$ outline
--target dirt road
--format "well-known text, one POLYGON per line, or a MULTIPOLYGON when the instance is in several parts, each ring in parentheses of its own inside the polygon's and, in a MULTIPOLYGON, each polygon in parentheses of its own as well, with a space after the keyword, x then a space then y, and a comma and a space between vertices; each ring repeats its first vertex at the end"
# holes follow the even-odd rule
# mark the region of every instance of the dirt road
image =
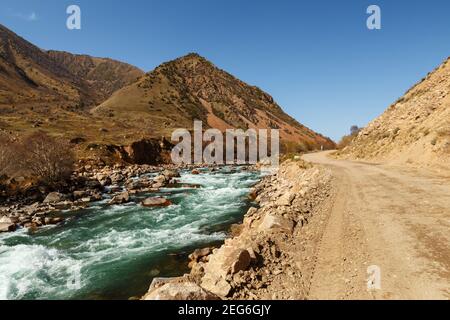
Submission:
POLYGON ((304 160, 329 167, 336 177, 337 195, 318 250, 315 269, 309 295, 309 299, 450 299, 450 179, 428 175, 424 172, 387 166, 331 159, 326 152, 304 155, 304 160), (372 279, 372 290, 367 290, 368 269, 371 265, 380 270, 380 289, 376 289, 377 272, 372 279))

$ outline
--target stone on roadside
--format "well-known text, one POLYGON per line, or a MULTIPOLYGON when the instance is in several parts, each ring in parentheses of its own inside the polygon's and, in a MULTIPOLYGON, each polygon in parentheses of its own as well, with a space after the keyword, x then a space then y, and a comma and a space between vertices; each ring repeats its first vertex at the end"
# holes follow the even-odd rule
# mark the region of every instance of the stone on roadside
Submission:
POLYGON ((143 299, 146 300, 220 300, 220 298, 210 292, 207 291, 195 283, 191 282, 169 282, 159 287, 155 288, 145 295, 143 299))
POLYGON ((277 201, 276 204, 279 206, 290 206, 295 198, 295 194, 292 194, 288 192, 288 193, 283 194, 277 201))
POLYGON ((251 258, 250 254, 247 250, 238 248, 231 246, 226 246, 224 245, 213 254, 214 255, 209 256, 209 261, 205 268, 205 274, 201 281, 202 287, 211 292, 221 297, 225 297, 231 292, 231 286, 226 279, 229 274, 233 275, 241 271, 247 270, 251 262, 251 258))
POLYGON ((218 277, 214 275, 210 274, 206 274, 202 279, 201 286, 212 293, 220 297, 224 298, 228 296, 232 288, 230 284, 222 277, 218 277))
POLYGON ((260 232, 269 232, 279 230, 284 231, 288 233, 292 233, 293 231, 294 226, 294 222, 290 219, 278 216, 272 215, 274 214, 267 213, 264 217, 261 223, 258 228, 259 233, 260 232))
POLYGON ((212 249, 209 247, 201 249, 196 249, 193 253, 189 255, 189 259, 197 262, 201 259, 211 254, 212 253, 212 249))
POLYGON ((240 271, 245 271, 250 265, 251 261, 251 257, 248 251, 249 250, 242 249, 238 249, 233 251, 232 251, 225 261, 225 263, 230 265, 230 272, 232 275, 240 271))

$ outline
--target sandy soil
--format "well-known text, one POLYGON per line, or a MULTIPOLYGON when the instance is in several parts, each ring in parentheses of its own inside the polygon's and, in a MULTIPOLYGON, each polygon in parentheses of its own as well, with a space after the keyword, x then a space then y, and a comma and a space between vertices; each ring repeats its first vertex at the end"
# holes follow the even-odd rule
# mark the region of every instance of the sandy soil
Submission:
POLYGON ((427 172, 413 169, 332 159, 328 157, 329 152, 304 155, 304 160, 326 166, 334 172, 337 193, 321 240, 318 245, 308 299, 450 299, 450 178, 433 176, 427 172), (381 289, 368 290, 369 266, 378 266, 380 270, 381 289))

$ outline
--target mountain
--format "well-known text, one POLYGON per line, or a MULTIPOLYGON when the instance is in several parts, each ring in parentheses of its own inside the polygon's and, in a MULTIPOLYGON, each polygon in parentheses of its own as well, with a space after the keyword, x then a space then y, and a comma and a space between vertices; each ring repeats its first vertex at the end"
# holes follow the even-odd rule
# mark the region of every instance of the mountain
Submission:
POLYGON ((93 110, 93 114, 99 116, 120 119, 128 123, 133 123, 155 134, 167 135, 175 128, 192 128, 194 119, 202 120, 205 128, 216 128, 222 130, 234 128, 246 129, 251 128, 265 128, 280 129, 280 136, 283 141, 291 141, 302 145, 306 149, 318 148, 322 145, 326 148, 332 148, 335 144, 330 140, 316 133, 302 125, 285 113, 269 94, 256 87, 248 85, 226 72, 218 68, 198 54, 193 53, 163 64, 141 78, 136 82, 116 92, 107 100, 93 110))
POLYGON ((290 150, 297 151, 318 148, 333 148, 335 144, 331 140, 305 127, 283 112, 270 95, 233 77, 197 54, 190 54, 170 62, 165 63, 148 73, 128 64, 106 58, 98 58, 54 50, 44 51, 0 24, 0 131, 18 135, 39 130, 74 141, 83 156, 90 153, 115 151, 114 146, 132 146, 137 142, 164 136, 169 138, 175 128, 192 128, 194 119, 203 120, 204 128, 216 128, 223 130, 230 128, 277 128, 284 143, 290 143, 290 150))
POLYGON ((414 166, 435 166, 448 169, 450 162, 450 58, 412 88, 401 98, 387 109, 382 115, 370 123, 366 128, 362 130, 352 144, 339 153, 341 157, 357 159, 363 159, 413 165, 414 166))
POLYGON ((46 53, 60 65, 64 66, 68 70, 76 77, 84 80, 97 95, 99 102, 102 102, 108 98, 116 91, 134 82, 139 78, 144 75, 144 72, 138 68, 128 64, 107 58, 98 58, 85 55, 76 55, 66 52, 50 50, 46 53))
POLYGON ((92 95, 88 87, 84 85, 80 78, 79 80, 65 68, 54 61, 47 53, 0 25, 0 105, 8 107, 19 107, 25 105, 29 106, 32 105, 37 107, 52 103, 59 103, 64 106, 69 105, 79 106, 83 103, 93 103, 92 95))
POLYGON ((144 73, 140 70, 127 64, 109 59, 95 58, 84 55, 74 55, 64 52, 42 50, 14 33, 0 24, 0 106, 11 107, 32 107, 37 110, 55 105, 73 110, 96 105, 104 101, 115 91, 133 82, 144 73))

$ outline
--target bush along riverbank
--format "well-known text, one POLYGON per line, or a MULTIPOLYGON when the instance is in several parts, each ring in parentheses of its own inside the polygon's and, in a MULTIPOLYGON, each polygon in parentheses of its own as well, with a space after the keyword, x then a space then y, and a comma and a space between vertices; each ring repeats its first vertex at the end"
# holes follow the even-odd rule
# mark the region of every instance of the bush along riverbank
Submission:
POLYGON ((277 173, 266 177, 252 189, 251 196, 259 206, 248 209, 241 224, 232 226, 232 236, 219 248, 205 248, 194 251, 190 256, 190 273, 178 278, 155 278, 151 284, 148 293, 141 298, 145 300, 174 300, 243 299, 306 299, 309 292, 309 285, 314 269, 313 257, 320 244, 321 235, 328 216, 330 203, 329 198, 334 195, 331 173, 326 169, 310 165, 300 161, 288 161, 283 163, 277 173))

